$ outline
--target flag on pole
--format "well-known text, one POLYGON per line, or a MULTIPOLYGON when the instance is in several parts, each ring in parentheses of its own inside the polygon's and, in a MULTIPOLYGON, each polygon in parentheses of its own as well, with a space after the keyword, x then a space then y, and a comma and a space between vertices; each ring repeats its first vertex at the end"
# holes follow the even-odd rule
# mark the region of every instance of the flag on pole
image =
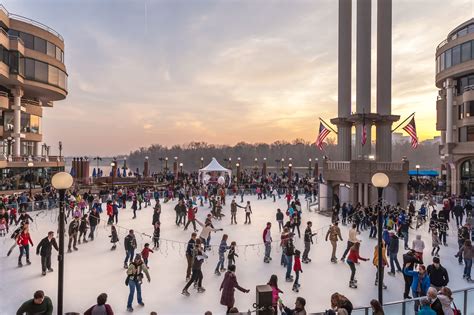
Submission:
POLYGON ((316 145, 320 148, 318 149, 323 150, 323 142, 327 136, 328 136, 331 131, 325 127, 323 123, 321 122, 320 121, 319 134, 316 140, 316 145))
POLYGON ((413 116, 412 118, 408 124, 404 127, 402 129, 408 133, 408 134, 411 138, 411 142, 412 148, 417 148, 418 144, 418 139, 417 135, 415 121, 413 116))
POLYGON ((366 144, 367 140, 367 127, 365 121, 365 115, 363 115, 363 122, 362 126, 361 143, 363 147, 366 144))

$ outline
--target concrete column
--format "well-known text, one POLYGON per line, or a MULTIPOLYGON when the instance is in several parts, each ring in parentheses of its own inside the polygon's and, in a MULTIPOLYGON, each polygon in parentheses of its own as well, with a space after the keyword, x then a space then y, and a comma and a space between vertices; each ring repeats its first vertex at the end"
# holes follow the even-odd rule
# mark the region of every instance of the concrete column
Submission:
POLYGON ((392 134, 391 130, 392 126, 391 122, 378 122, 376 125, 376 133, 377 137, 376 144, 376 161, 392 162, 392 134))
POLYGON ((363 186, 364 195, 363 200, 363 205, 366 206, 369 204, 369 187, 367 183, 364 183, 363 186))
POLYGON ((361 183, 359 183, 357 184, 358 188, 358 198, 357 202, 361 202, 359 203, 363 204, 363 184, 361 183))
POLYGON ((23 92, 20 88, 16 88, 11 90, 12 93, 14 97, 14 105, 12 106, 14 119, 14 126, 13 135, 12 135, 15 140, 15 142, 13 145, 13 155, 18 158, 21 154, 21 102, 21 98, 23 94, 23 92))
POLYGON ((338 142, 338 150, 339 155, 338 159, 342 161, 350 161, 351 159, 351 151, 352 141, 351 137, 352 125, 349 123, 346 124, 342 123, 337 125, 338 127, 338 136, 337 134, 338 142))
POLYGON ((452 143, 453 141, 453 80, 449 78, 448 78, 445 83, 445 87, 447 91, 446 112, 446 143, 452 143))
POLYGON ((35 142, 34 146, 34 150, 33 155, 36 156, 40 156, 41 154, 41 147, 42 143, 40 142, 35 142))
MULTIPOLYGON (((367 114, 371 112, 371 0, 357 0, 357 36, 356 59, 356 112, 359 114, 367 114)), ((370 155, 371 151, 371 128, 366 120, 367 132, 367 143, 362 147, 361 138, 363 125, 360 121, 356 126, 356 142, 355 146, 356 150, 356 160, 359 156, 370 155)))

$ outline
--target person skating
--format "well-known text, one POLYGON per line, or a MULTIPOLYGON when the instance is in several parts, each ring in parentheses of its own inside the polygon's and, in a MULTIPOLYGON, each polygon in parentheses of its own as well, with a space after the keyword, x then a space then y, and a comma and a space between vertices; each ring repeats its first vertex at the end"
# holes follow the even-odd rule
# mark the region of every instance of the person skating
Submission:
POLYGON ((439 257, 440 243, 441 243, 438 232, 438 228, 436 226, 433 228, 432 229, 430 224, 431 235, 432 239, 432 247, 431 256, 439 257))
POLYGON ((359 263, 359 259, 364 261, 368 261, 370 259, 361 257, 359 253, 360 247, 360 242, 355 242, 351 248, 349 252, 349 254, 346 261, 349 266, 351 270, 351 275, 349 285, 349 287, 353 288, 357 288, 357 280, 355 279, 356 269, 355 265, 359 263))
POLYGON ((244 224, 251 224, 251 218, 252 210, 250 202, 251 201, 247 201, 247 203, 245 207, 245 220, 244 224))
POLYGON ((210 245, 208 241, 210 238, 210 233, 212 232, 223 231, 223 229, 216 229, 212 227, 212 223, 210 220, 206 220, 205 224, 196 219, 196 221, 202 228, 200 235, 200 240, 201 238, 203 245, 204 243, 204 250, 206 250, 210 248, 210 245))
POLYGON ((107 300, 107 296, 108 297, 106 293, 101 293, 97 298, 97 304, 91 307, 83 313, 85 314, 83 315, 114 315, 114 313, 110 305, 106 304, 107 300))
POLYGON ((272 291, 272 306, 274 310, 276 310, 278 305, 279 298, 279 294, 284 292, 278 288, 278 279, 277 275, 273 274, 270 278, 268 283, 266 284, 269 285, 271 287, 272 291))
POLYGON ((71 246, 76 251, 79 249, 76 247, 78 234, 79 228, 80 226, 79 217, 76 216, 70 223, 68 229, 69 238, 68 247, 68 253, 72 252, 71 246))
POLYGON ((174 209, 176 214, 176 218, 175 222, 178 227, 182 222, 185 226, 186 222, 186 212, 187 214, 185 203, 184 205, 184 200, 180 199, 174 209), (184 222, 181 221, 183 221, 184 218, 184 222))
MULTIPOLYGON (((415 263, 416 264, 421 264, 421 262, 415 255, 415 254, 414 250, 409 250, 408 252, 403 255, 403 263, 404 269, 410 270, 414 270, 415 263)), ((405 285, 403 297, 405 299, 410 299, 412 298, 409 294, 412 282, 413 282, 413 277, 409 275, 407 275, 404 271, 404 277, 405 285)))
POLYGON ((464 267, 463 278, 467 280, 468 282, 472 282, 471 275, 472 264, 474 253, 474 248, 471 241, 472 240, 466 239, 463 246, 461 247, 456 255, 456 257, 462 256, 464 253, 464 261, 465 265, 464 267))
POLYGON ((332 248, 331 258, 331 262, 336 263, 337 263, 337 259, 336 254, 338 238, 341 242, 343 240, 341 236, 340 228, 338 227, 338 223, 337 221, 329 228, 325 238, 326 241, 330 240, 332 248))
POLYGON ((127 284, 129 287, 129 294, 127 304, 127 311, 133 312, 132 304, 134 297, 135 289, 137 292, 137 301, 140 306, 144 306, 144 303, 142 299, 141 288, 142 281, 143 277, 143 273, 145 274, 148 282, 152 281, 151 280, 148 270, 146 266, 143 262, 140 254, 137 254, 133 260, 128 267, 127 272, 127 284))
POLYGON ((349 231, 348 237, 347 246, 341 258, 341 261, 344 261, 346 257, 346 256, 349 252, 349 251, 355 243, 359 243, 361 241, 357 238, 357 234, 358 234, 356 227, 358 226, 354 223, 353 223, 351 228, 349 231))
POLYGON ((36 250, 36 254, 41 256, 42 276, 46 275, 46 271, 52 272, 53 270, 51 266, 51 260, 52 248, 54 247, 57 251, 59 250, 58 246, 54 237, 54 231, 49 231, 47 237, 43 238, 39 243, 36 250))
POLYGON ((303 272, 301 265, 301 262, 300 257, 301 253, 299 250, 295 250, 294 261, 293 271, 295 272, 295 279, 294 281, 292 290, 295 292, 299 292, 299 286, 300 288, 299 279, 299 274, 303 272))
POLYGON ((89 224, 88 219, 88 215, 86 214, 84 214, 80 220, 79 228, 79 232, 78 243, 81 244, 81 240, 82 238, 84 243, 85 243, 89 242, 86 240, 86 236, 89 224))
POLYGON ((226 270, 224 267, 225 257, 225 253, 229 248, 227 244, 228 235, 227 234, 223 234, 221 242, 219 246, 218 252, 219 258, 218 262, 215 269, 215 274, 220 276, 222 272, 226 270))
MULTIPOLYGON (((426 272, 426 269, 424 265, 420 264, 417 271, 411 270, 408 269, 409 265, 408 263, 405 267, 404 272, 407 275, 411 276, 413 280, 411 285, 412 293, 414 298, 426 296, 428 289, 430 286, 430 279, 426 272)), ((419 306, 419 302, 417 299, 414 306, 415 313, 419 312, 418 311, 419 306)))
POLYGON ((434 288, 438 291, 443 287, 447 286, 449 282, 449 276, 447 270, 440 264, 440 260, 439 257, 433 257, 433 264, 429 265, 427 268, 427 273, 430 278, 430 286, 434 288))
POLYGON ((90 232, 88 238, 92 241, 94 241, 94 238, 95 230, 97 226, 100 222, 100 216, 96 209, 94 208, 93 208, 89 215, 89 220, 90 232))
POLYGON ((389 273, 388 271, 388 275, 395 276, 395 266, 397 269, 396 271, 401 273, 403 272, 398 260, 399 244, 399 240, 398 236, 393 232, 395 231, 390 230, 389 233, 390 237, 390 241, 388 246, 388 250, 390 262, 390 267, 391 269, 389 273))
POLYGON ((227 272, 226 272, 223 280, 221 284, 220 289, 222 292, 220 302, 220 304, 227 307, 227 313, 229 313, 229 310, 232 309, 235 303, 235 299, 234 295, 235 289, 237 289, 242 292, 247 293, 251 291, 243 288, 239 285, 235 273, 236 269, 236 265, 230 265, 227 272))
POLYGON ((469 230, 467 226, 461 226, 463 227, 459 227, 458 232, 457 238, 459 251, 457 256, 459 264, 461 265, 463 262, 463 253, 461 250, 461 248, 465 245, 465 241, 468 240, 470 240, 470 235, 469 230))
POLYGON ((422 263, 423 265, 423 253, 425 246, 424 242, 421 238, 421 235, 416 235, 416 239, 412 242, 412 247, 415 252, 415 254, 417 257, 422 263))
POLYGON ((33 298, 23 303, 19 308, 16 313, 16 315, 24 315, 25 313, 28 315, 34 315, 38 314, 43 315, 52 315, 53 311, 53 305, 51 299, 47 296, 45 296, 43 291, 39 290, 34 293, 33 298))
POLYGON ((26 257, 26 262, 29 266, 31 263, 29 257, 29 245, 34 246, 34 245, 30 236, 29 229, 29 225, 25 225, 22 231, 18 236, 16 241, 19 247, 20 253, 18 260, 18 266, 23 267, 22 260, 23 255, 27 256, 26 257))
POLYGON ((201 245, 201 239, 196 239, 195 249, 194 256, 193 254, 194 259, 192 269, 192 275, 190 279, 182 290, 182 294, 189 297, 190 293, 188 291, 189 286, 196 281, 197 284, 197 289, 198 293, 202 293, 206 291, 202 286, 203 275, 201 268, 203 262, 208 256, 204 252, 204 250, 201 245))
POLYGON ((153 215, 152 220, 152 224, 154 227, 157 222, 160 223, 161 209, 161 205, 158 198, 157 200, 156 198, 156 203, 154 207, 153 215))
POLYGON ((189 281, 191 276, 191 272, 194 259, 195 249, 195 247, 197 235, 195 232, 193 232, 190 239, 187 244, 186 251, 185 256, 186 254, 187 264, 186 277, 186 281, 189 281))
POLYGON ((196 219, 197 207, 193 207, 192 203, 190 203, 190 204, 187 211, 188 221, 185 226, 184 229, 186 231, 190 223, 192 223, 194 231, 197 232, 195 219, 196 219))
POLYGON ((293 258, 295 250, 295 248, 293 242, 293 238, 294 234, 293 233, 289 233, 289 237, 284 248, 284 251, 286 263, 286 277, 285 277, 287 282, 291 282, 293 281, 293 277, 291 274, 293 263, 293 258))
POLYGON ((236 252, 236 246, 237 246, 235 241, 232 241, 229 249, 228 256, 228 266, 233 265, 235 265, 235 257, 238 257, 238 255, 236 252))
POLYGON ((269 222, 267 222, 266 226, 263 232, 263 240, 265 248, 264 261, 265 263, 269 263, 272 259, 270 255, 271 255, 271 245, 272 241, 271 232, 271 223, 269 222))
POLYGON ((128 261, 132 262, 133 261, 135 249, 137 248, 137 244, 136 239, 134 234, 134 230, 129 230, 129 234, 124 238, 124 248, 126 252, 126 254, 124 262, 124 267, 126 270, 129 266, 128 265, 128 261))
POLYGON ((159 248, 160 230, 160 225, 161 225, 159 221, 157 222, 156 222, 154 226, 153 239, 153 245, 154 243, 153 249, 157 249, 159 248))
POLYGON ((311 260, 308 256, 310 250, 313 243, 313 237, 318 234, 316 233, 312 233, 312 222, 308 220, 304 236, 304 250, 302 258, 302 263, 307 263, 311 262, 311 260))
POLYGON ((113 225, 111 225, 111 235, 109 237, 111 238, 110 242, 113 244, 111 250, 115 250, 116 248, 116 244, 119 240, 117 230, 115 226, 113 225))
POLYGON ((155 252, 151 249, 149 247, 150 244, 145 242, 143 250, 141 251, 141 255, 143 259, 143 261, 146 267, 149 268, 148 261, 150 253, 154 253, 155 252))
POLYGON ((389 266, 386 255, 386 246, 384 241, 383 240, 381 245, 382 249, 382 270, 381 274, 383 279, 379 279, 378 265, 378 261, 379 257, 378 254, 378 250, 379 248, 377 244, 374 248, 373 266, 374 265, 376 269, 375 287, 376 286, 378 285, 378 281, 381 281, 384 289, 388 289, 383 280, 384 272, 384 268, 389 266))
POLYGON ((237 224, 236 219, 237 208, 241 208, 245 209, 245 207, 238 205, 234 198, 232 201, 230 207, 231 205, 230 211, 231 209, 231 224, 237 224))
POLYGON ((280 234, 284 226, 283 220, 284 222, 284 215, 282 211, 278 207, 276 215, 276 220, 278 223, 279 229, 280 234))

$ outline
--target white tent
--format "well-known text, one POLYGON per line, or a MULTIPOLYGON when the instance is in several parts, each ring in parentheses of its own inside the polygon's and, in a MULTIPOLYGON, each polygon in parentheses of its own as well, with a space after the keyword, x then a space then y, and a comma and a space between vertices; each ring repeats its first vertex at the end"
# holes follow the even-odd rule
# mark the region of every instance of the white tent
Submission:
POLYGON ((209 173, 216 172, 220 175, 222 175, 222 173, 227 173, 230 180, 232 177, 232 171, 223 167, 215 158, 212 158, 211 162, 206 166, 203 168, 199 170, 199 177, 202 183, 204 181, 205 175, 205 174, 209 173))

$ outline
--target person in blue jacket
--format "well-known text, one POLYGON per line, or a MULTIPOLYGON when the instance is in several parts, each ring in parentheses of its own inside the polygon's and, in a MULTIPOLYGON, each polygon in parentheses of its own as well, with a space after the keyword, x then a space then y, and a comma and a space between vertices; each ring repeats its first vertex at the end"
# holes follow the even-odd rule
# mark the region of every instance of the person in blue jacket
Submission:
MULTIPOLYGON (((418 271, 410 270, 406 268, 411 264, 406 264, 404 270, 404 274, 413 278, 411 286, 412 292, 414 298, 419 297, 426 296, 428 290, 430 286, 430 279, 426 271, 426 267, 423 265, 418 265, 418 271)), ((419 303, 418 299, 415 303, 415 313, 417 313, 419 308, 419 303)))

